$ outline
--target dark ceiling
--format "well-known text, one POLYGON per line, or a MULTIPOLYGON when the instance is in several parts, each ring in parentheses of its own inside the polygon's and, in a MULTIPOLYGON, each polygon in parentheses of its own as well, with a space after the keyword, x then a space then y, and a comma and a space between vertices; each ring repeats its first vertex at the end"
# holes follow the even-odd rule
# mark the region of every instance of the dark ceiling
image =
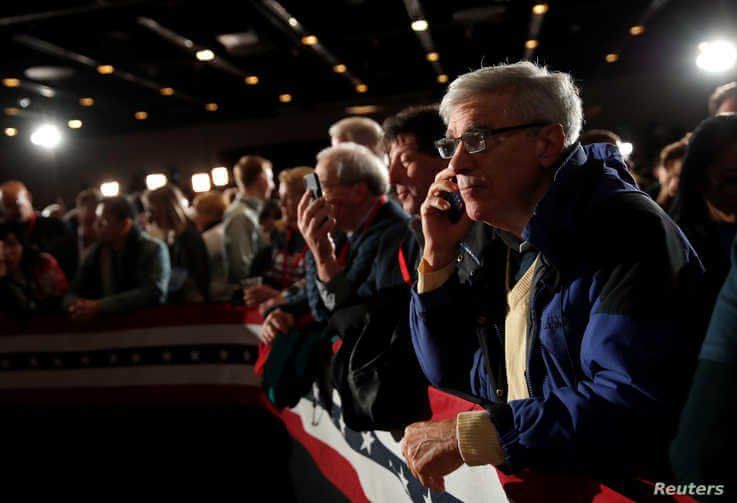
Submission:
MULTIPOLYGON (((5 1, 0 8, 0 79, 20 79, 19 87, 0 86, 0 99, 5 110, 2 127, 25 128, 42 117, 64 122, 78 118, 85 123, 79 134, 92 135, 165 128, 227 120, 256 118, 338 104, 342 106, 378 103, 393 96, 414 95, 440 96, 445 86, 436 80, 441 72, 452 78, 481 64, 523 58, 536 2, 515 0, 494 2, 409 0, 231 1, 220 0, 112 1, 5 1), (419 6, 424 12, 433 46, 440 59, 433 65, 425 59, 427 50, 410 26, 410 12, 419 6), (195 51, 208 48, 217 55, 213 62, 197 62, 195 51), (240 46, 227 48, 218 36, 239 33, 240 46), (316 35, 319 46, 306 46, 300 42, 303 35, 316 35), (95 69, 101 64, 114 66, 114 73, 104 76, 95 69), (93 107, 82 107, 78 101, 85 96, 94 98, 93 107), (134 118, 135 111, 146 111, 149 119, 140 122, 134 118), (339 74, 332 69, 337 62, 346 65, 347 73, 339 74), (244 76, 257 75, 258 85, 246 85, 244 76), (291 103, 280 103, 279 94, 292 94, 291 103), (162 96, 159 89, 173 87, 174 96, 162 96), (295 28, 286 21, 286 12, 299 22, 295 28), (206 111, 206 103, 217 103, 218 111, 206 111), (358 83, 367 85, 366 93, 357 92, 358 83)), ((536 38, 540 43, 531 57, 559 69, 570 71, 582 82, 625 76, 647 71, 680 71, 681 59, 668 56, 688 54, 689 46, 706 31, 737 19, 737 1, 731 0, 607 0, 551 1, 536 38), (641 36, 630 36, 629 28, 642 23, 645 31, 641 36), (604 56, 612 51, 620 55, 617 63, 607 63, 604 56)))

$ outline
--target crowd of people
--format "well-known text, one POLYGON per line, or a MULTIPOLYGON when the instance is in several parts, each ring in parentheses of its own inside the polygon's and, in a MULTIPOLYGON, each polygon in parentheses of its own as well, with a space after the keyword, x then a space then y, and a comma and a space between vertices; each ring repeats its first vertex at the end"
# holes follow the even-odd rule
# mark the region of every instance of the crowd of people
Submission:
MULTIPOLYGON (((364 117, 347 117, 330 127, 331 145, 316 154, 313 165, 279 170, 277 193, 272 162, 255 154, 242 157, 232 169, 235 190, 200 193, 191 203, 175 185, 105 199, 93 188, 78 194, 75 209, 59 218, 36 212, 30 190, 19 180, 5 181, 0 187, 0 313, 18 321, 41 313, 66 312, 79 321, 164 303, 235 302, 259 309, 264 318, 260 337, 267 367, 284 369, 298 333, 319 333, 306 344, 315 371, 308 377, 324 384, 324 371, 346 354, 368 356, 393 366, 393 376, 425 382, 483 405, 483 410, 462 413, 445 421, 429 421, 419 399, 369 420, 404 425, 403 454, 412 473, 424 486, 442 491, 444 477, 462 465, 491 465, 513 472, 525 469, 728 484, 734 479, 728 459, 736 440, 733 430, 737 334, 737 82, 718 87, 708 103, 710 115, 679 141, 662 148, 651 185, 636 177, 620 152, 618 135, 606 130, 583 131, 582 101, 570 75, 525 62, 488 67, 462 75, 451 84, 440 105, 409 107, 379 123, 364 117), (323 194, 307 189, 305 178, 315 174, 323 194), (388 358, 400 346, 410 357, 388 358), (372 347, 358 344, 370 335, 372 347)), ((359 414, 381 398, 355 389, 370 385, 385 394, 405 383, 380 382, 382 369, 351 387, 359 414)), ((330 385, 343 392, 336 370, 330 385)))

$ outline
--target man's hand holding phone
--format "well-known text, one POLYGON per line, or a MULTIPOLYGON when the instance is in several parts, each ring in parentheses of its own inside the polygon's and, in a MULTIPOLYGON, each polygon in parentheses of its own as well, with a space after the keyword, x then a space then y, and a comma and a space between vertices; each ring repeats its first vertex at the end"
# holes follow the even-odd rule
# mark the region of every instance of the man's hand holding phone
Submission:
POLYGON ((441 269, 453 261, 457 253, 457 247, 460 242, 470 230, 472 222, 464 211, 460 211, 458 187, 454 181, 455 173, 451 165, 437 174, 434 182, 429 189, 427 197, 421 207, 422 222, 425 244, 423 259, 431 271, 441 269), (455 203, 457 219, 454 223, 455 216, 448 217, 452 212, 455 203))

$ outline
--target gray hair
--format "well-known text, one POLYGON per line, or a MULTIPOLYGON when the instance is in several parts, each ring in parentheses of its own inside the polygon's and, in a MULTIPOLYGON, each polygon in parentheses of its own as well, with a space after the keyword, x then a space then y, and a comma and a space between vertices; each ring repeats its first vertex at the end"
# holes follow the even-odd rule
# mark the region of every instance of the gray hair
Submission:
POLYGON ((365 183, 372 194, 377 195, 383 195, 389 190, 389 184, 387 170, 381 161, 367 148, 361 145, 348 142, 324 149, 317 155, 317 161, 324 161, 335 169, 340 185, 350 185, 361 182, 365 183))
POLYGON ((561 72, 549 71, 546 67, 537 65, 528 61, 522 61, 512 64, 504 64, 483 68, 460 76, 451 83, 440 105, 440 113, 447 125, 452 111, 459 105, 480 94, 499 92, 512 92, 512 112, 519 115, 522 122, 548 122, 552 124, 560 124, 563 128, 565 136, 565 146, 571 145, 578 139, 583 121, 582 104, 577 87, 569 74, 561 72))
POLYGON ((352 116, 340 120, 333 124, 329 129, 329 135, 333 138, 344 138, 349 142, 357 143, 368 148, 381 158, 385 155, 383 141, 383 130, 380 124, 373 120, 366 117, 352 116))

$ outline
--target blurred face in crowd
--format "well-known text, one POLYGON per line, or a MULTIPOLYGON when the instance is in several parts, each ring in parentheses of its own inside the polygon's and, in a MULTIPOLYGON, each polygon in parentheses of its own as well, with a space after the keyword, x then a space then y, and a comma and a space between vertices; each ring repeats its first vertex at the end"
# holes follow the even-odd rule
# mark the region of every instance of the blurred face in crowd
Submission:
POLYGON ((661 183, 665 185, 669 197, 674 198, 676 195, 680 183, 680 179, 683 161, 683 159, 673 159, 665 164, 664 169, 666 175, 661 183))
POLYGON ((144 206, 148 221, 156 225, 160 229, 167 229, 167 223, 164 211, 155 204, 148 202, 144 198, 144 206))
POLYGON ((96 219, 96 209, 97 205, 90 204, 88 205, 83 205, 78 207, 78 214, 79 222, 80 226, 86 229, 94 227, 96 219))
POLYGON ((283 217, 287 225, 292 228, 297 228, 298 212, 298 208, 299 202, 304 192, 303 190, 297 190, 290 188, 288 184, 282 183, 279 188, 279 203, 283 217))
POLYGON ((412 215, 419 215, 421 204, 425 199, 429 188, 438 172, 447 167, 448 161, 442 159, 437 156, 432 156, 418 150, 415 134, 401 134, 389 146, 389 179, 391 184, 395 186, 397 195, 405 211, 412 215))
POLYGON ((0 258, 4 263, 6 270, 11 273, 18 270, 23 256, 23 247, 17 236, 9 232, 2 241, 2 253, 0 254, 0 258))
POLYGON ((112 243, 121 240, 126 236, 132 225, 132 221, 128 219, 121 220, 115 216, 107 205, 103 204, 97 205, 97 216, 96 225, 99 241, 106 243, 112 243))
POLYGON ((251 183, 248 187, 241 187, 241 173, 239 165, 234 167, 234 177, 241 191, 245 191, 252 195, 262 199, 268 199, 275 187, 275 185, 272 168, 268 167, 263 168, 259 174, 251 183))
POLYGON ((733 113, 737 112, 737 97, 733 97, 727 99, 722 102, 716 112, 716 114, 729 113, 733 113))
POLYGON ((27 190, 22 184, 15 182, 8 182, 3 184, 0 190, 1 200, 5 215, 6 221, 11 222, 24 223, 30 220, 34 212, 30 193, 27 190))
POLYGON ((355 230, 363 216, 364 204, 368 195, 368 190, 364 182, 351 185, 341 185, 336 171, 326 157, 318 161, 315 171, 320 181, 325 199, 339 229, 345 232, 355 230))
MULTIPOLYGON (((552 165, 556 163, 562 152, 564 141, 562 128, 557 124, 533 129, 525 129, 485 137, 486 147, 483 151, 469 155, 461 142, 450 162, 457 175, 457 182, 469 216, 472 220, 483 221, 493 226, 519 234, 529 219, 536 204, 552 182, 552 165)), ((526 122, 515 115, 510 93, 498 94, 478 94, 455 107, 450 116, 447 133, 448 137, 459 137, 465 133, 519 125, 526 122)))
POLYGON ((732 214, 737 214, 737 140, 728 146, 707 169, 707 185, 705 193, 705 198, 714 206, 725 213, 732 214))
POLYGON ((204 204, 195 204, 195 217, 194 219, 197 228, 201 233, 209 227, 212 224, 219 221, 220 219, 216 211, 212 208, 204 204))

